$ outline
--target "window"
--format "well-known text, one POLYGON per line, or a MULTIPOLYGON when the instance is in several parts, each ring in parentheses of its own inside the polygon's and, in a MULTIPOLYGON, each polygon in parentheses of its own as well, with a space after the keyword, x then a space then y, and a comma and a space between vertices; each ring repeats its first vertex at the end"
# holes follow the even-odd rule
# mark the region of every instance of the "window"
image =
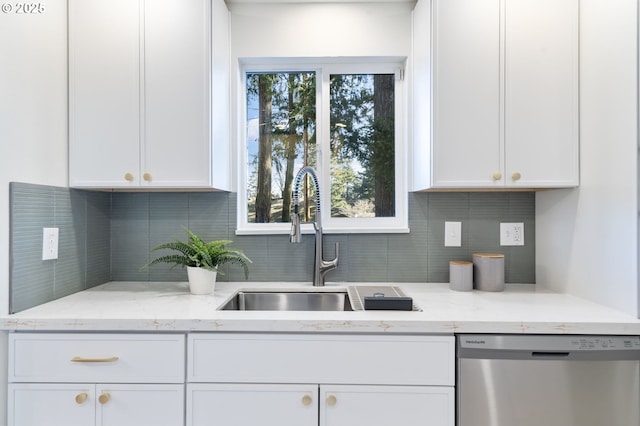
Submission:
MULTIPOLYGON (((242 169, 239 185, 238 233, 281 233, 290 231, 293 181, 301 167, 309 166, 315 169, 320 186, 323 227, 325 232, 407 232, 404 124, 404 89, 400 71, 402 62, 375 62, 354 64, 343 63, 290 65, 273 67, 256 64, 244 66, 243 73, 244 137, 240 154, 242 169)), ((303 179, 299 196, 302 222, 312 222, 315 218, 315 196, 313 186, 303 179)))

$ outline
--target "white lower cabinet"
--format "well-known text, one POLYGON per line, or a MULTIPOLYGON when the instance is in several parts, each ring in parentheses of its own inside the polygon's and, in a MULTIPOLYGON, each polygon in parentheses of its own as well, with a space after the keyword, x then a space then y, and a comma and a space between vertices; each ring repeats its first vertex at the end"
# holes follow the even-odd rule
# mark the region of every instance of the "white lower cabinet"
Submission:
POLYGON ((308 385, 236 384, 187 384, 187 424, 195 426, 227 425, 242 426, 253 426, 257 425, 266 426, 309 426, 318 425, 318 385, 308 385))
POLYGON ((266 426, 354 426, 358 425, 375 426, 401 425, 406 426, 443 425, 453 425, 454 393, 453 387, 342 385, 236 384, 189 384, 187 390, 187 424, 193 426, 227 425, 242 426, 253 426, 258 424, 266 426))
POLYGON ((396 424, 406 426, 454 426, 454 336, 397 335, 346 335, 201 333, 188 337, 187 386, 187 426, 222 425, 247 426, 259 425, 296 426, 386 426, 396 424))
POLYGON ((84 333, 11 333, 9 337, 9 347, 8 426, 181 426, 184 422, 184 397, 185 335, 175 334, 106 334, 84 333))
POLYGON ((22 426, 86 426, 90 425, 105 426, 174 426, 183 424, 184 412, 184 385, 166 384, 143 385, 139 384, 24 384, 9 384, 9 425, 22 426))
POLYGON ((455 348, 453 335, 383 334, 231 333, 218 332, 181 334, 144 333, 44 333, 17 332, 9 334, 8 371, 8 426, 182 426, 185 422, 189 426, 390 426, 454 426, 454 382, 455 348))
POLYGON ((91 401, 95 401, 95 391, 93 386, 84 384, 9 384, 8 403, 8 425, 13 426, 23 425, 28 426, 44 425, 55 426, 82 426, 95 424, 95 404, 91 401))
POLYGON ((348 426, 352 425, 375 426, 401 425, 406 426, 452 426, 454 422, 454 387, 408 386, 401 386, 325 385, 320 387, 320 426, 348 426))

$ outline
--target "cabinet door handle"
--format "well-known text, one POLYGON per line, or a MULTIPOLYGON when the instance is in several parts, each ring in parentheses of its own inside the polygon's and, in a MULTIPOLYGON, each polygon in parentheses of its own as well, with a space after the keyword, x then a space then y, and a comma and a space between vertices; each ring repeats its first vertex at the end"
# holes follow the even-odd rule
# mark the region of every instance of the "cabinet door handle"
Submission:
POLYGON ((313 400, 311 396, 309 395, 304 395, 302 399, 302 403, 304 406, 308 406, 312 404, 313 400))
POLYGON ((98 399, 99 403, 103 405, 109 402, 111 395, 110 397, 110 393, 104 393, 100 395, 98 399))
POLYGON ((86 358, 78 356, 75 356, 77 357, 73 357, 70 361, 72 362, 85 363, 103 363, 116 362, 119 358, 120 357, 114 356, 106 358, 86 358))
POLYGON ((75 402, 78 404, 82 404, 88 399, 88 395, 86 392, 82 392, 82 393, 77 394, 75 398, 75 402))
POLYGON ((517 181, 521 179, 521 173, 517 172, 516 172, 512 174, 512 179, 513 181, 517 181))
POLYGON ((326 402, 328 406, 335 406, 337 402, 337 400, 336 396, 331 394, 327 396, 326 402))
POLYGON ((148 182, 150 182, 152 179, 152 177, 150 173, 144 173, 143 175, 143 179, 148 182))
POLYGON ((502 173, 498 172, 494 172, 492 176, 492 177, 494 181, 498 181, 498 180, 502 179, 502 173))
POLYGON ((125 180, 129 181, 127 182, 132 182, 134 179, 134 175, 131 173, 126 173, 124 176, 125 180))

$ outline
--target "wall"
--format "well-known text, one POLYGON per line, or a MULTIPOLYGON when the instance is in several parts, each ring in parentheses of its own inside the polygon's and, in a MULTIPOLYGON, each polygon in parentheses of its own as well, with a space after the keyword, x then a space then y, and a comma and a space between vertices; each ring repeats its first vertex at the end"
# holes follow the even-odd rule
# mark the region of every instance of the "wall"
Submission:
MULTIPOLYGON (((245 96, 239 91, 240 63, 243 58, 330 58, 380 56, 400 58, 411 58, 411 12, 413 4, 409 2, 353 2, 330 2, 326 3, 302 1, 299 5, 292 2, 278 3, 253 3, 233 2, 229 4, 231 15, 231 59, 230 63, 231 109, 237 113, 232 116, 232 129, 240 129, 232 135, 234 146, 238 146, 243 136, 239 133, 243 127, 235 118, 241 116, 241 106, 245 96)), ((236 177, 236 183, 243 180, 236 177)), ((406 66, 410 70, 410 60, 406 66)))
MULTIPOLYGON (((473 252, 498 252, 506 254, 506 282, 535 282, 534 264, 535 242, 534 193, 453 193, 409 194, 409 234, 352 234, 324 235, 325 257, 331 260, 334 256, 334 243, 340 243, 340 266, 325 277, 329 282, 448 282, 448 261, 457 259, 470 260, 473 252), (499 221, 521 221, 525 223, 525 247, 499 247, 499 221), (459 248, 443 246, 445 220, 463 221, 463 246, 459 248)), ((113 195, 112 218, 112 280, 186 280, 185 271, 158 265, 142 272, 138 269, 149 260, 148 248, 175 238, 185 239, 181 226, 187 226, 206 240, 217 239, 229 239, 234 241, 233 246, 243 249, 254 262, 251 266, 250 281, 288 281, 311 282, 313 274, 314 240, 313 235, 305 235, 300 245, 290 243, 287 235, 234 235, 236 224, 236 195, 225 193, 183 193, 117 194, 113 195)), ((244 281, 241 268, 225 268, 221 280, 244 281)))
MULTIPOLYGON (((8 309, 9 263, 9 181, 17 181, 52 184, 63 187, 67 185, 67 133, 66 0, 47 0, 46 10, 43 14, 23 15, 12 13, 0 13, 0 56, 2 60, 0 66, 0 201, 0 264, 0 314, 6 314, 8 309)), ((0 424, 5 424, 6 402, 6 334, 2 334, 0 341, 0 424)))
POLYGON ((329 57, 352 56, 409 56, 411 47, 411 13, 413 3, 341 3, 267 4, 238 2, 230 4, 231 18, 232 64, 237 64, 238 58, 249 57, 329 57))
POLYGON ((48 186, 12 182, 10 187, 11 207, 11 241, 10 256, 12 260, 10 297, 10 312, 17 312, 110 281, 111 277, 111 228, 110 224, 111 194, 104 192, 95 192, 48 186), (58 259, 54 260, 42 261, 42 227, 55 227, 59 229, 58 259))
POLYGON ((580 165, 581 171, 581 186, 576 189, 537 193, 536 202, 537 279, 540 284, 602 303, 639 317, 638 298, 638 71, 638 4, 636 0, 619 0, 611 3, 598 0, 581 0, 581 81, 580 85, 581 141, 580 165))
MULTIPOLYGON (((12 273, 12 305, 17 311, 109 281, 186 281, 185 269, 162 265, 140 270, 154 255, 148 254, 151 248, 164 242, 187 238, 181 226, 186 226, 206 240, 233 239, 233 246, 243 249, 254 262, 250 269, 250 281, 288 281, 311 282, 313 275, 314 237, 306 234, 300 246, 289 243, 287 235, 235 235, 236 219, 236 194, 215 192, 104 193, 19 183, 12 186, 12 253, 18 253, 12 273), (59 259, 43 263, 37 254, 41 249, 41 228, 47 220, 60 228, 59 259)), ((473 252, 500 252, 506 255, 506 281, 514 283, 535 283, 535 206, 533 193, 516 192, 508 193, 409 193, 409 234, 342 234, 325 236, 326 258, 334 257, 334 243, 340 243, 340 266, 326 276, 328 282, 447 282, 449 260, 470 260, 473 252), (499 225, 500 221, 525 223, 525 247, 499 247, 499 225), (448 220, 462 221, 462 247, 443 247, 444 223, 448 220)), ((226 266, 221 281, 243 281, 242 269, 226 266)))

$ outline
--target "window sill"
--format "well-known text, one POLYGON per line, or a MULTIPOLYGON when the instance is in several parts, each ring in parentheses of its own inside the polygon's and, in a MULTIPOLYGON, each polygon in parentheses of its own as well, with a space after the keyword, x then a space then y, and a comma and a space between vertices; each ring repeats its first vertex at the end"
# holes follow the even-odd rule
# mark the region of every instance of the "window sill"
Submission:
MULTIPOLYGON (((410 233, 410 228, 407 226, 399 227, 379 227, 373 228, 323 227, 323 234, 397 234, 410 233)), ((291 229, 290 224, 269 224, 272 226, 255 226, 244 228, 237 228, 234 235, 280 235, 289 234, 291 229)), ((303 234, 313 234, 314 230, 311 224, 302 224, 301 229, 303 234)))

